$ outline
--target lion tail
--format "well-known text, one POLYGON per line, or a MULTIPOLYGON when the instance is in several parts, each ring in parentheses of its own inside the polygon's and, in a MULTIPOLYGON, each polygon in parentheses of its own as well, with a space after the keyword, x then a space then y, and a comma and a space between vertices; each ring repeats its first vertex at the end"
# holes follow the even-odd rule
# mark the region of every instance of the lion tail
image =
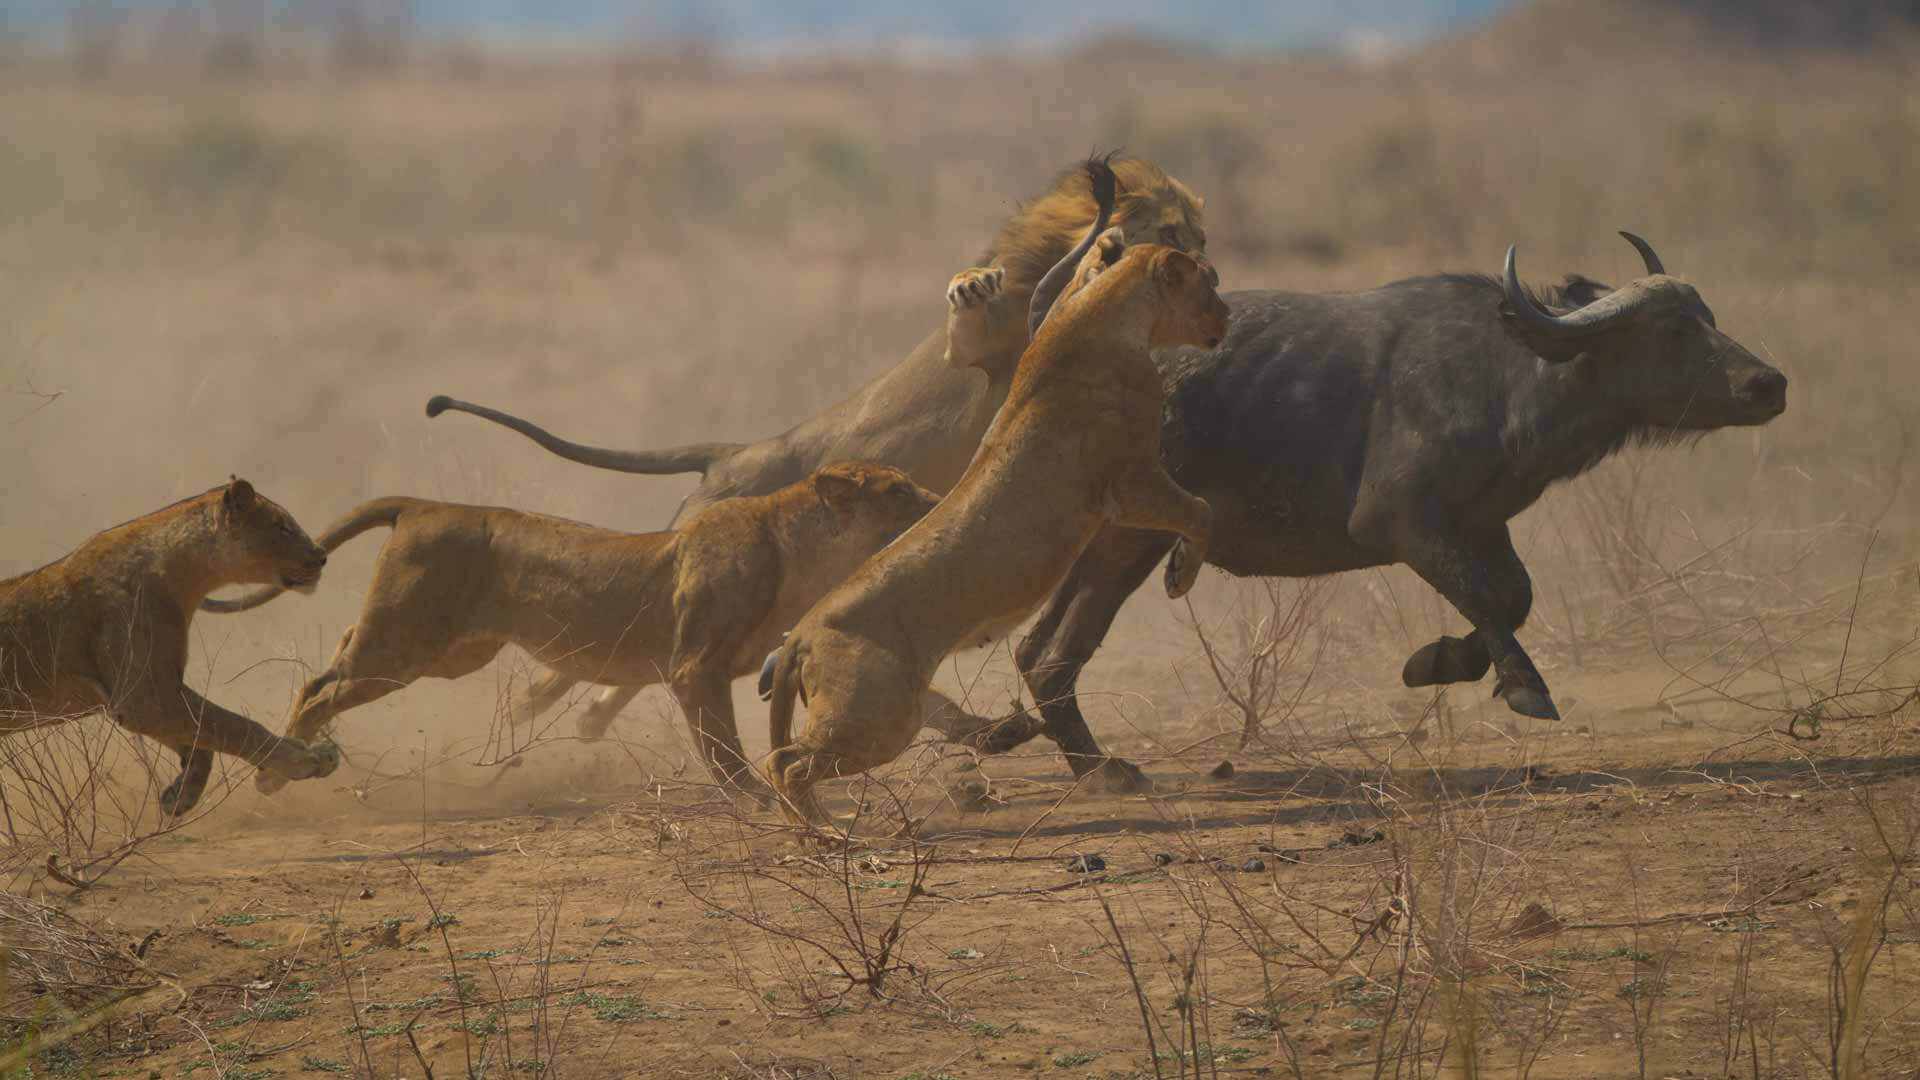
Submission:
POLYGON ((789 635, 781 647, 770 653, 762 670, 759 688, 762 697, 770 702, 769 721, 769 739, 771 750, 777 751, 791 743, 795 699, 801 692, 799 673, 800 655, 804 647, 799 638, 789 635))
POLYGON ((447 411, 464 412, 496 423, 519 433, 560 458, 593 467, 634 474, 669 475, 696 472, 704 474, 716 463, 732 456, 744 447, 741 443, 700 443, 658 450, 626 451, 584 445, 560 438, 523 419, 495 409, 442 395, 434 395, 426 402, 426 415, 431 419, 447 411))
MULTIPOLYGON (((388 497, 371 500, 362 504, 328 527, 315 541, 329 555, 349 541, 374 528, 394 526, 403 511, 418 504, 419 500, 406 497, 388 497)), ((250 610, 271 601, 288 590, 279 586, 270 586, 250 592, 232 600, 202 599, 200 606, 201 611, 224 614, 250 610)))

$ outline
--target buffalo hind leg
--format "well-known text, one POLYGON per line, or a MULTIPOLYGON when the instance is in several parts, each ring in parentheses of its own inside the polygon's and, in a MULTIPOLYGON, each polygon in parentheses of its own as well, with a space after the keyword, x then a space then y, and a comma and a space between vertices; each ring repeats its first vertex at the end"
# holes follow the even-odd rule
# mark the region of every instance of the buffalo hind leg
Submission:
POLYGON ((1016 663, 1042 717, 1041 730, 1059 747, 1077 779, 1093 774, 1092 783, 1110 790, 1128 793, 1152 791, 1152 782, 1132 763, 1104 754, 1089 730, 1076 699, 1077 677, 1104 639, 1124 601, 1145 581, 1171 544, 1164 533, 1108 527, 1101 530, 1083 552, 1015 651, 1016 663))
POLYGON ((1491 667, 1497 676, 1493 694, 1522 716, 1558 721, 1560 717, 1543 678, 1514 635, 1532 607, 1531 581, 1505 527, 1474 542, 1448 537, 1424 537, 1405 561, 1474 625, 1468 638, 1443 638, 1415 652, 1402 674, 1409 686, 1478 679, 1491 667))

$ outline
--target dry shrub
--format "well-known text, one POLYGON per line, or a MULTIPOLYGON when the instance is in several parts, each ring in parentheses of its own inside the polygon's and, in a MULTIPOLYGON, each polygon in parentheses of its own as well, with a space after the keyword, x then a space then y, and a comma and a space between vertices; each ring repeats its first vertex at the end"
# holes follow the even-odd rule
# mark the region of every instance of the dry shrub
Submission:
POLYGON ((169 817, 160 809, 158 795, 178 770, 178 756, 100 716, 19 731, 0 737, 0 875, 15 888, 43 866, 60 882, 75 887, 90 885, 137 852, 145 843, 195 823, 218 807, 249 770, 235 767, 224 755, 215 755, 215 771, 199 804, 186 817, 169 817))

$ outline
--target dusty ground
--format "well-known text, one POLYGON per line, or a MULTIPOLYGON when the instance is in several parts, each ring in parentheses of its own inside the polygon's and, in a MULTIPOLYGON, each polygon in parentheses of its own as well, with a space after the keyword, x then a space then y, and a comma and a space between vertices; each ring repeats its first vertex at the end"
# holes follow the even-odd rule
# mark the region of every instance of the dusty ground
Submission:
MULTIPOLYGON (((1609 686, 1636 698, 1633 671, 1567 676, 1569 731, 1504 734, 1476 700, 1420 743, 1381 734, 1304 741, 1306 756, 1246 755, 1232 779, 1211 780, 1212 750, 1157 761, 1154 742, 1123 739, 1163 789, 1155 797, 1069 796, 1067 774, 1045 755, 987 764, 1000 807, 961 815, 921 788, 913 805, 934 812, 914 840, 881 839, 846 850, 800 843, 759 814, 737 815, 694 785, 616 768, 547 778, 545 798, 507 811, 422 811, 422 785, 304 794, 297 815, 246 790, 188 829, 157 840, 69 910, 131 942, 157 929, 146 963, 180 981, 81 1043, 87 1075, 260 1077, 309 1074, 462 1075, 472 1062, 489 1076, 1153 1076, 1132 962, 1167 1076, 1197 1039, 1204 1074, 1371 1075, 1374 1060, 1438 1049, 1445 1036, 1432 973, 1454 962, 1473 976, 1482 1049, 1501 1076, 1531 1047, 1534 1077, 1639 1076, 1638 1035, 1652 1076, 1722 1076, 1731 1016, 1742 1065, 1757 1054, 1763 1076, 1824 1075, 1830 942, 1844 946, 1862 903, 1877 906, 1888 883, 1867 808, 1910 828, 1920 780, 1920 717, 1912 712, 1804 742, 1740 732, 1732 710, 1704 709, 1682 727, 1605 703, 1609 686), (854 983, 885 947, 878 995, 854 983), (1531 904, 1551 914, 1535 935, 1514 932, 1531 904), (1067 866, 1085 855, 1104 860, 1090 874, 1067 866), (1364 930, 1395 906, 1415 913, 1364 930)), ((1895 887, 1867 997, 1876 1077, 1920 1070, 1912 881, 1895 887)), ((876 832, 922 767, 865 792, 876 832)), ((442 799, 498 797, 443 778, 442 799)))

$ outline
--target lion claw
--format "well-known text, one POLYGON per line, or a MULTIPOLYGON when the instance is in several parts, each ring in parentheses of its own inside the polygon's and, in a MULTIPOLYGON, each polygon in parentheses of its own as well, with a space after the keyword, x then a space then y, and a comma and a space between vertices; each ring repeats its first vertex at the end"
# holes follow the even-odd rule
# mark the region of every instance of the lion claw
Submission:
POLYGON ((986 267, 966 270, 955 276, 950 282, 946 294, 950 308, 959 311, 986 303, 998 297, 1004 283, 1004 269, 1000 267, 986 267))

